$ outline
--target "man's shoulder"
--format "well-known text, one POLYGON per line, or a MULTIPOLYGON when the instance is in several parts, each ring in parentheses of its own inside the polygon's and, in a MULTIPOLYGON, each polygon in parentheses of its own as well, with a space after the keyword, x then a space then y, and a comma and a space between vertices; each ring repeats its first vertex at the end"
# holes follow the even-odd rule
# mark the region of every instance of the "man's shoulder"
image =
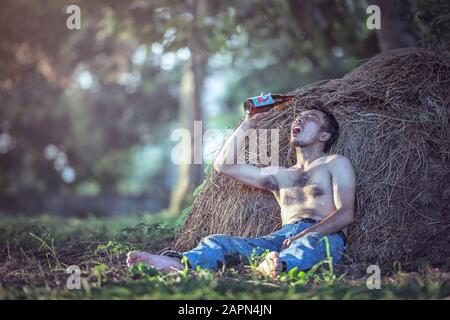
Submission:
POLYGON ((355 171, 353 166, 351 162, 346 156, 338 154, 332 154, 334 155, 329 155, 329 157, 327 160, 327 169, 332 176, 344 176, 348 177, 353 176, 355 175, 355 171))
POLYGON ((345 156, 340 154, 331 154, 327 156, 326 155, 325 161, 328 165, 333 166, 350 166, 352 167, 351 161, 345 156))
POLYGON ((349 161, 349 160, 346 156, 339 154, 335 153, 337 154, 330 154, 326 156, 326 159, 329 161, 349 161))

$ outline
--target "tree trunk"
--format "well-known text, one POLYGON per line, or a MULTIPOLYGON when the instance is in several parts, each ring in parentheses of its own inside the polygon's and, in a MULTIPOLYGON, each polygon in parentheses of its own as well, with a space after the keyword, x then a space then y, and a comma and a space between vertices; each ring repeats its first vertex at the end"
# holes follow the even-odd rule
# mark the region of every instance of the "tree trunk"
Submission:
MULTIPOLYGON (((182 128, 190 128, 191 118, 191 110, 193 105, 194 97, 193 90, 194 92, 194 76, 192 68, 192 63, 190 60, 183 73, 180 84, 179 107, 179 122, 182 128)), ((183 163, 178 165, 178 176, 177 183, 173 191, 172 190, 168 211, 170 215, 175 216, 179 215, 182 206, 183 206, 190 188, 191 180, 191 172, 190 174, 191 165, 183 163)))
POLYGON ((189 198, 196 186, 200 184, 203 178, 202 149, 202 134, 194 139, 194 121, 199 121, 203 122, 202 101, 202 94, 207 62, 207 52, 202 40, 203 32, 198 28, 202 20, 207 11, 207 5, 206 0, 196 0, 192 2, 191 12, 195 15, 191 29, 191 37, 189 40, 189 47, 191 54, 190 61, 185 71, 181 82, 180 99, 180 121, 184 127, 189 129, 191 136, 192 155, 191 160, 192 164, 183 164, 179 166, 179 175, 177 185, 172 193, 168 212, 172 215, 180 215, 182 207, 189 198), (200 163, 194 163, 194 159, 200 160, 200 163))
POLYGON ((381 15, 381 29, 377 29, 376 33, 379 45, 380 51, 384 51, 392 49, 415 46, 418 43, 413 30, 410 5, 407 0, 376 0, 372 2, 380 7, 381 15))
MULTIPOLYGON (((194 96, 191 125, 191 132, 193 132, 193 127, 194 121, 203 121, 202 104, 202 98, 203 86, 206 75, 206 68, 208 59, 207 52, 202 38, 207 35, 201 30, 201 26, 203 19, 207 12, 207 0, 195 0, 194 22, 190 47, 192 62, 192 67, 194 78, 194 96)), ((191 167, 191 176, 192 182, 191 186, 194 187, 201 183, 203 179, 202 148, 202 136, 197 138, 196 144, 193 144, 193 154, 198 159, 200 159, 201 164, 193 164, 191 167)))

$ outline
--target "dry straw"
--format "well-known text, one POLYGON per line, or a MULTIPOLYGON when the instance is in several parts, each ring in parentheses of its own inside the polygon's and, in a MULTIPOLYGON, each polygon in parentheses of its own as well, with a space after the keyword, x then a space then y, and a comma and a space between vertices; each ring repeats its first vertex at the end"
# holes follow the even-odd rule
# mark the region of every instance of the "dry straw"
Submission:
MULTIPOLYGON (((344 154, 352 161, 357 177, 356 221, 349 230, 349 244, 343 264, 362 267, 376 263, 388 268, 399 262, 406 267, 416 267, 423 262, 448 268, 450 253, 450 195, 449 152, 450 61, 448 53, 431 51, 427 49, 409 48, 381 53, 342 78, 309 85, 295 91, 297 99, 296 103, 274 113, 260 123, 258 128, 278 128, 280 132, 280 161, 283 166, 289 166, 295 163, 295 156, 289 145, 290 124, 303 104, 313 100, 320 100, 334 113, 340 124, 341 136, 330 152, 344 154)), ((193 248, 201 238, 210 234, 221 233, 237 236, 260 236, 270 233, 281 226, 279 205, 271 194, 242 184, 211 170, 207 176, 202 190, 195 199, 191 211, 173 244, 175 249, 186 250, 193 248)))

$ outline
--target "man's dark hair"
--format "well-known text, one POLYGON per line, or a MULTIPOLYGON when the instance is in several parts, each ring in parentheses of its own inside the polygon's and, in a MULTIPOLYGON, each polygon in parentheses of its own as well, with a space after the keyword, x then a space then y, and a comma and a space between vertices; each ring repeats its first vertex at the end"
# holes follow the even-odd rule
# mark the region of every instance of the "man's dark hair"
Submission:
POLYGON ((325 143, 324 148, 324 152, 329 152, 332 146, 337 140, 339 136, 339 124, 334 115, 330 110, 326 108, 324 104, 320 101, 311 101, 304 106, 306 110, 317 110, 322 112, 325 116, 325 123, 323 127, 323 131, 330 133, 330 137, 325 143))

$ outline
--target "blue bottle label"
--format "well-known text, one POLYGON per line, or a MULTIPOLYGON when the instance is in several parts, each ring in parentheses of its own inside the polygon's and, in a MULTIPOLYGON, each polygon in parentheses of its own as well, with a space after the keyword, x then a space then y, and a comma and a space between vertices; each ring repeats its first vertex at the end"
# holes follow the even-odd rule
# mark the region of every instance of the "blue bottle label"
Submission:
POLYGON ((259 107, 269 105, 274 103, 274 99, 273 98, 271 95, 262 95, 264 96, 259 96, 251 98, 254 105, 254 106, 259 107))

